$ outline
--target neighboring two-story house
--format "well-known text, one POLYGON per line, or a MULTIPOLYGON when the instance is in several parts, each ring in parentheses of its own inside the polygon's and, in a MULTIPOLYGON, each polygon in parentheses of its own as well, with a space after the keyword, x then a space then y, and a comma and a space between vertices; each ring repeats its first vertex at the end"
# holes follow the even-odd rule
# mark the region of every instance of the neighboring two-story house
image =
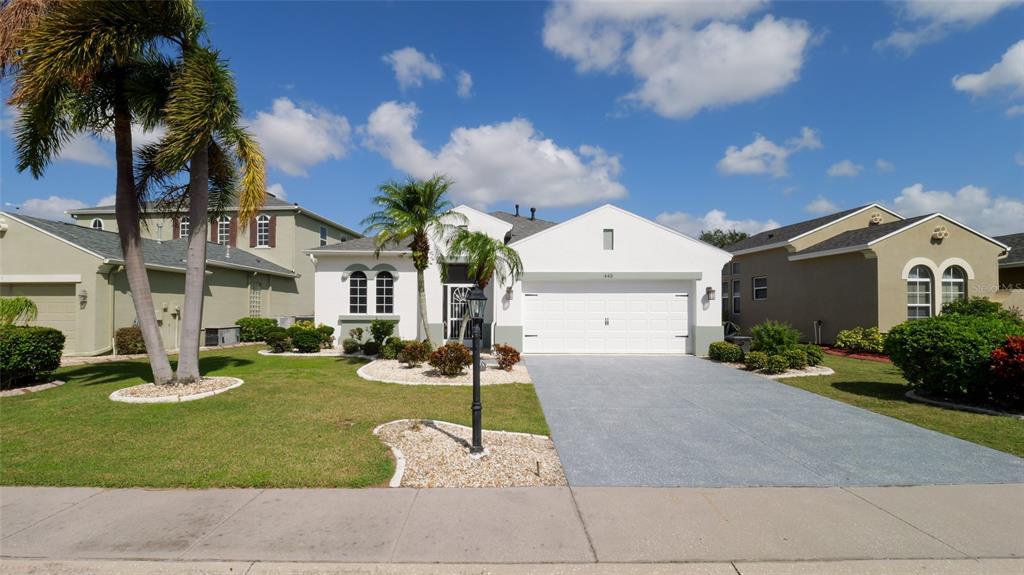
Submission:
MULTIPOLYGON (((296 204, 287 202, 268 194, 264 207, 243 229, 238 220, 237 207, 227 207, 222 214, 209 223, 209 242, 243 250, 296 273, 295 288, 268 294, 275 301, 273 306, 254 304, 253 315, 312 319, 314 312, 314 265, 304 250, 361 237, 359 233, 296 204)), ((145 206, 143 217, 143 237, 159 241, 176 240, 187 237, 190 224, 186 208, 150 203, 145 206)), ((67 212, 79 225, 102 230, 117 232, 114 206, 97 206, 67 212)), ((274 286, 256 286, 257 292, 274 286)))
POLYGON ((840 330, 858 326, 880 328, 883 332, 904 321, 940 313, 943 304, 954 299, 972 296, 993 297, 999 286, 999 262, 1007 257, 1011 247, 939 213, 906 218, 880 205, 872 204, 761 232, 726 248, 734 257, 722 270, 723 318, 737 324, 743 333, 764 320, 785 321, 801 331, 808 341, 830 344, 840 330))

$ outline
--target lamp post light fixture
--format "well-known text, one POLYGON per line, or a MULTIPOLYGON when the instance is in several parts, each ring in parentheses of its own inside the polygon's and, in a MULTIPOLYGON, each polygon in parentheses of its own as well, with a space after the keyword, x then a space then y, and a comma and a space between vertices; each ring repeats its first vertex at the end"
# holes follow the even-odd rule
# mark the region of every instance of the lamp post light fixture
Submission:
POLYGON ((481 368, 480 359, 480 352, 483 327, 484 313, 486 306, 487 298, 483 291, 478 286, 474 286, 467 297, 469 308, 471 325, 473 366, 472 434, 472 443, 470 449, 471 454, 481 454, 484 450, 482 444, 482 415, 480 373, 481 368))

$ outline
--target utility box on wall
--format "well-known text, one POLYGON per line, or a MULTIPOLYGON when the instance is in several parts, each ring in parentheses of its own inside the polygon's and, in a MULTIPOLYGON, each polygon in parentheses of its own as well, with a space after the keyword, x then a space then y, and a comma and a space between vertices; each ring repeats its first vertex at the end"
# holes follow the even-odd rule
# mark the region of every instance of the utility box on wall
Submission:
POLYGON ((215 346, 232 345, 240 342, 240 326, 230 326, 228 327, 213 327, 205 329, 204 345, 210 347, 215 346))

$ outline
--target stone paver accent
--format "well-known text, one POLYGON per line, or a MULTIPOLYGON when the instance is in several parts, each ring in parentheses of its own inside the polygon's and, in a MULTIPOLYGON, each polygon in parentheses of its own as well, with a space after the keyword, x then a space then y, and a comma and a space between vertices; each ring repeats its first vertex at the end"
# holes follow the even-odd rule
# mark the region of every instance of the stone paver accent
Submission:
POLYGON ((37 392, 58 387, 65 384, 65 382, 60 380, 56 380, 50 382, 33 385, 31 386, 19 387, 0 391, 0 397, 10 397, 37 392))

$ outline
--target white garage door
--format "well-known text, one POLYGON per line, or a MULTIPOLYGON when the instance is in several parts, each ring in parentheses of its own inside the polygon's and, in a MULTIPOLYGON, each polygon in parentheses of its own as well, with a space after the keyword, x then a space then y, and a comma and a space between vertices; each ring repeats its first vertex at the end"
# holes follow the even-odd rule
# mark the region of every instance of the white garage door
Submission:
POLYGON ((24 296, 30 298, 36 305, 38 309, 38 315, 32 325, 51 327, 62 331, 66 337, 64 350, 66 354, 77 350, 77 325, 78 303, 75 284, 14 284, 4 285, 0 291, 0 295, 7 296, 24 296))
POLYGON ((688 333, 688 295, 681 284, 669 282, 537 282, 524 284, 524 353, 685 353, 688 333))

